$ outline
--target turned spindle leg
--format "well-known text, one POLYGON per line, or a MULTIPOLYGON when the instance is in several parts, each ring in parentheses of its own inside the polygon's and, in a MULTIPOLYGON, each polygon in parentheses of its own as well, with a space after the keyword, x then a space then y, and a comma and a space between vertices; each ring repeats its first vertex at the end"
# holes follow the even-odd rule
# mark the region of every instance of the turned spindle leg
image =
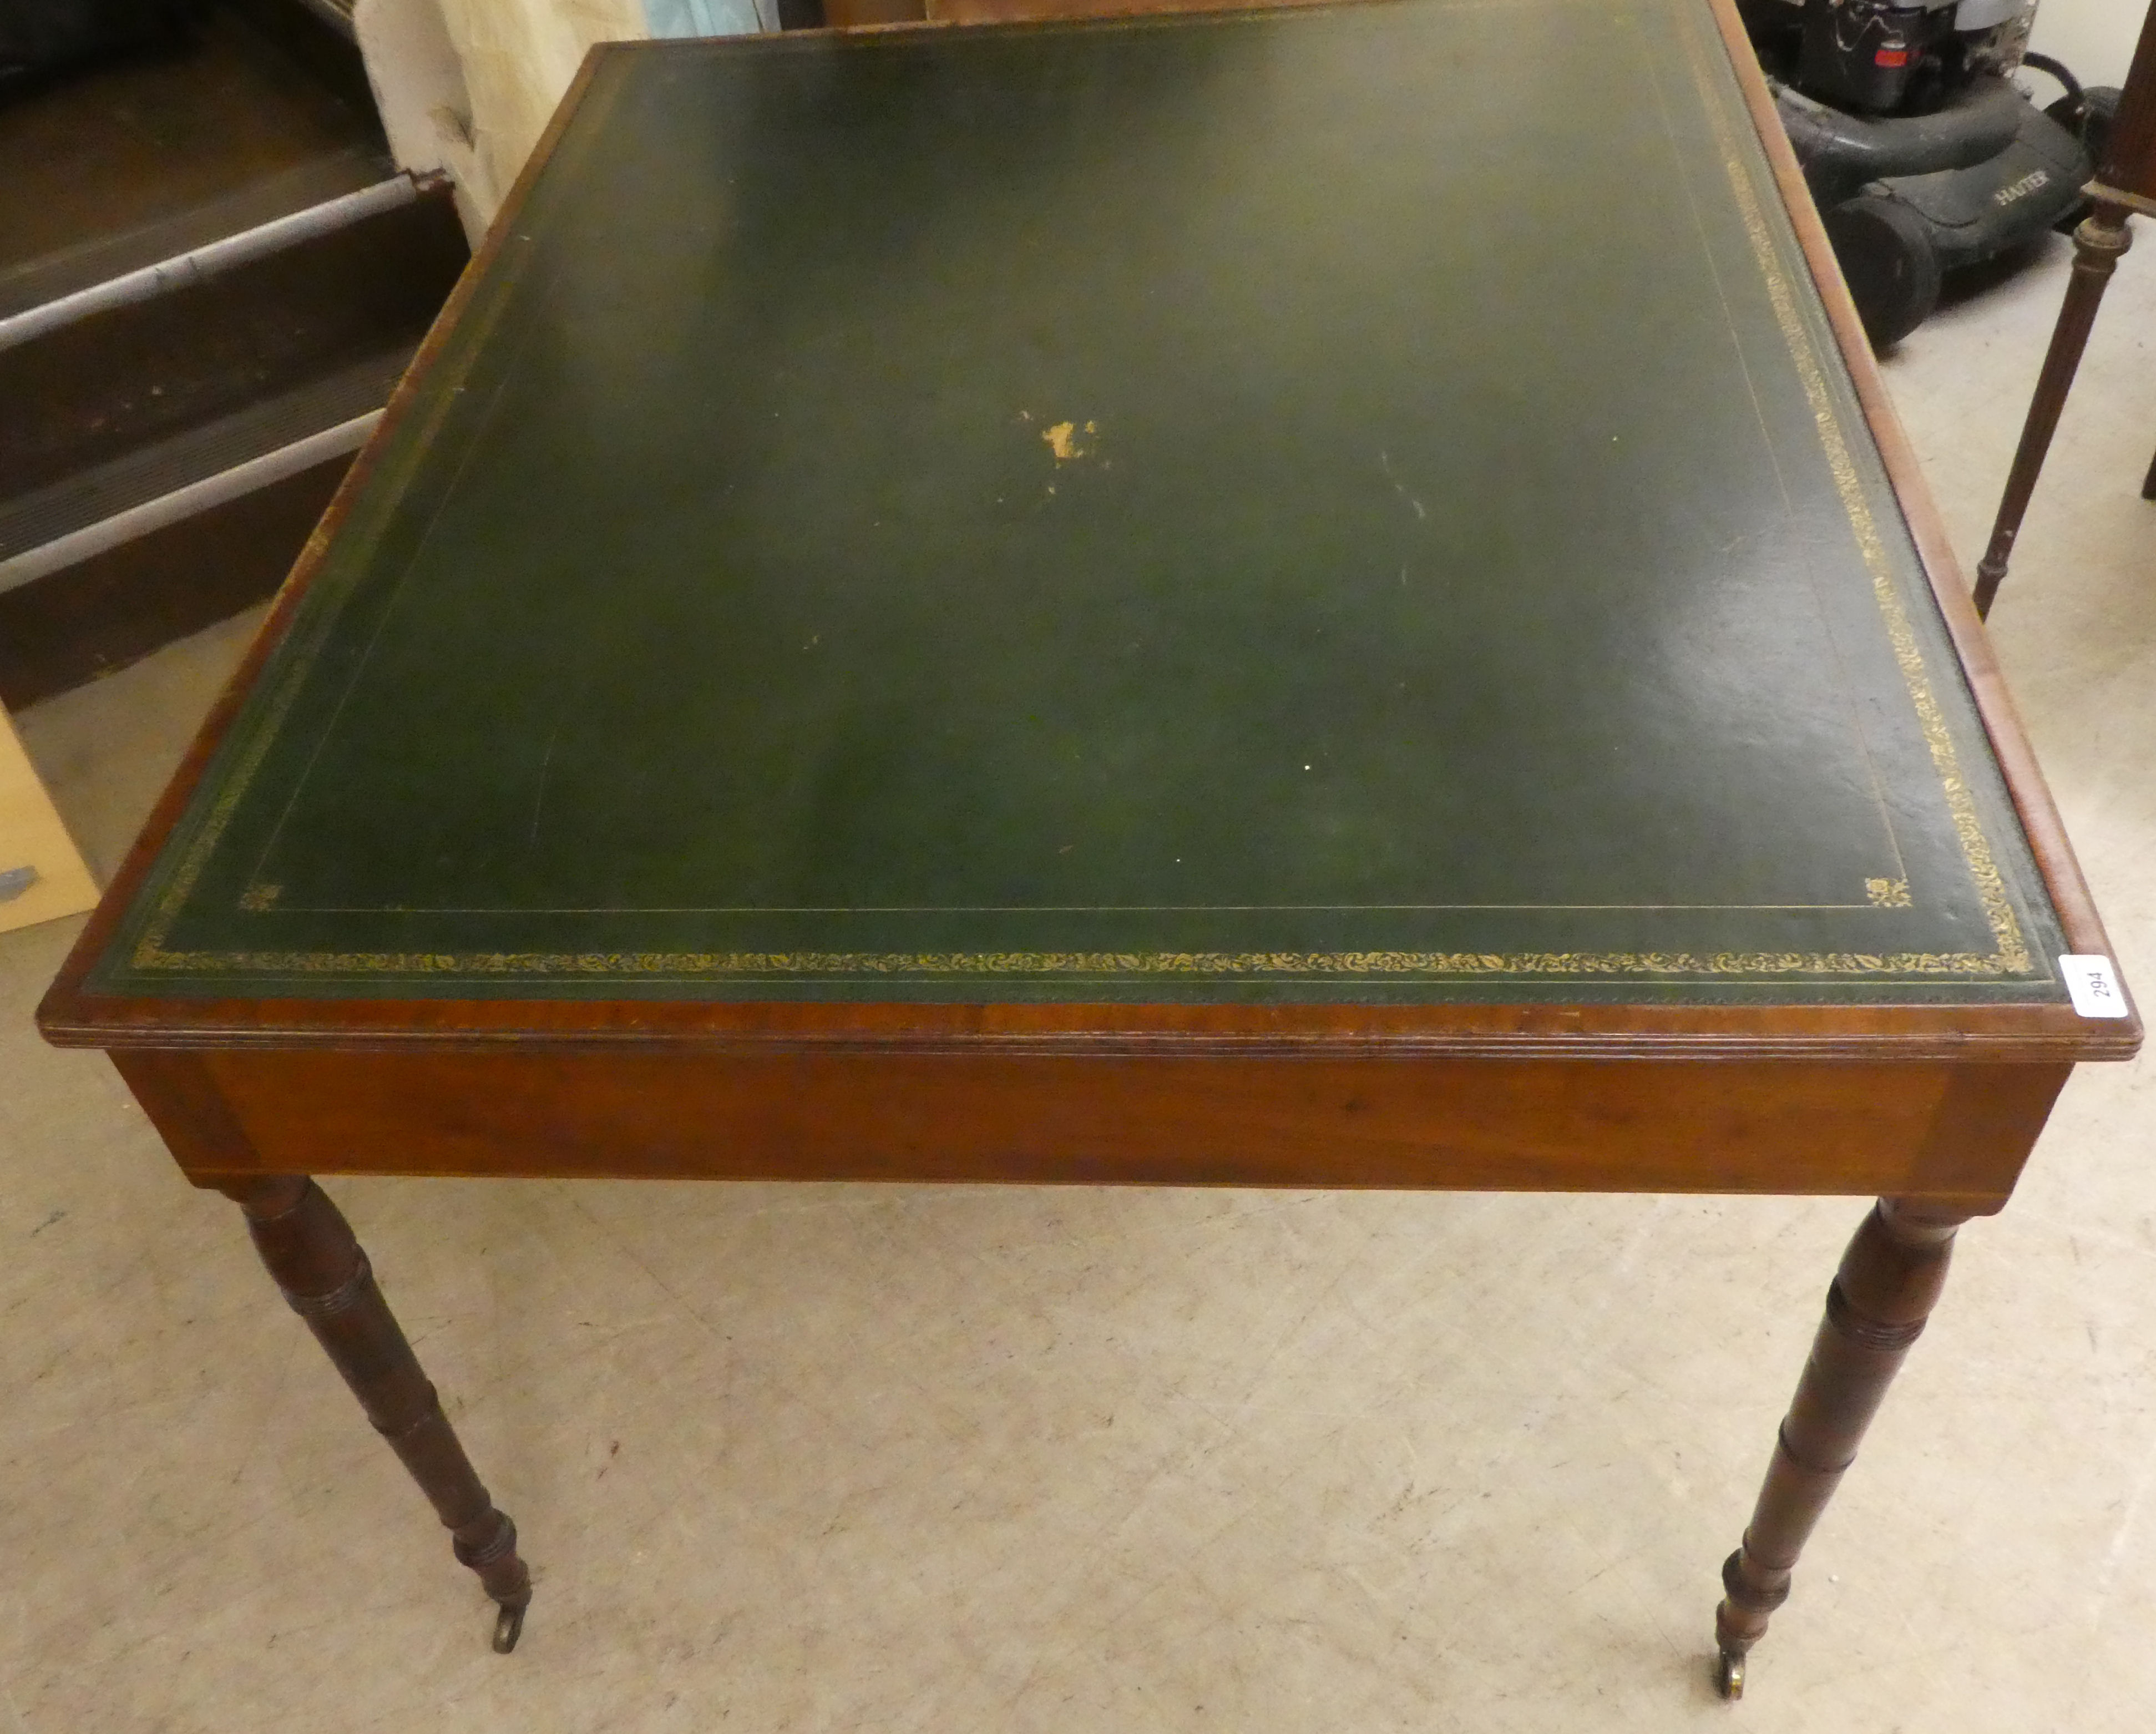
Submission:
POLYGON ((372 1424, 384 1436, 451 1531, 455 1557, 477 1573, 487 1594, 500 1605, 493 1648, 505 1654, 515 1646, 532 1591, 527 1567, 516 1553, 515 1526, 490 1500, 441 1408, 437 1396, 374 1280, 368 1262, 342 1214, 311 1178, 280 1176, 232 1183, 222 1188, 244 1210, 256 1248, 289 1303, 304 1318, 361 1403, 372 1424))
POLYGON ((2132 241, 2125 206, 2102 202, 2076 232, 2076 256, 2066 294, 2039 380, 1986 552, 1979 563, 1974 598, 1979 617, 1986 616, 2005 575, 2013 546, 2049 449, 2109 280, 2132 241))
POLYGON ((1787 1598, 1799 1555, 1841 1477, 1911 1344, 1921 1332, 1944 1282, 1954 1234, 1966 1213, 1881 1199, 1851 1240, 1829 1291, 1824 1319, 1778 1441, 1750 1525, 1722 1572, 1726 1595, 1717 1613, 1717 1682, 1725 1697, 1742 1696, 1745 1655, 1766 1630, 1771 1613, 1787 1598))

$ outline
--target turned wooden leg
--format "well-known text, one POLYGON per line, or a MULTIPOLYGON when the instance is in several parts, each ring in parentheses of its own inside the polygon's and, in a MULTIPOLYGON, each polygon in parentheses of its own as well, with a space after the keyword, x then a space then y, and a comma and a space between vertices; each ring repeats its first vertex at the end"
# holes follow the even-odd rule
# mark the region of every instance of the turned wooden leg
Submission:
POLYGON ((2108 281, 2131 243, 2127 207, 2101 202, 2076 232, 2076 256, 2067 292, 2034 396, 1987 550, 1979 566, 1974 598, 1979 618, 1986 616, 2005 573, 2014 543, 2045 460, 2108 281))
POLYGON ((290 1306, 304 1318, 359 1400, 372 1424, 386 1439, 452 1532, 454 1557, 477 1573, 487 1593, 500 1605, 493 1648, 506 1654, 515 1646, 532 1592, 528 1569, 517 1553, 512 1521, 493 1506, 373 1277, 367 1260, 341 1213, 310 1177, 279 1176, 228 1183, 221 1188, 242 1206, 258 1251, 290 1306))
POLYGON ((1726 1698, 1742 1696, 1745 1655, 1766 1630, 1772 1612, 1787 1598, 1799 1552, 1832 1495, 1910 1346, 1920 1333, 1943 1285, 1955 1232, 1967 1213, 1881 1199, 1852 1239, 1828 1293, 1825 1316, 1778 1441, 1750 1525, 1722 1572, 1726 1596, 1717 1611, 1717 1683, 1726 1698))

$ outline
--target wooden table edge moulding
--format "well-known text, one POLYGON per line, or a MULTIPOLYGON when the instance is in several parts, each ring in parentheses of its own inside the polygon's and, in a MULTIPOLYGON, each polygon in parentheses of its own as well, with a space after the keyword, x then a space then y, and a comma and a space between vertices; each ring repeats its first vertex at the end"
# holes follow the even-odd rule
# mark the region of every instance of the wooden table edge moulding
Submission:
MULTIPOLYGON (((513 1526, 480 1484, 341 1213, 310 1176, 320 1172, 1787 1193, 1876 1196, 1844 1257, 1743 1542, 1726 1563, 1716 1628, 1720 1690, 1741 1695, 1746 1656, 1789 1592, 1796 1558, 1940 1290, 1957 1227, 2003 1206, 2076 1061, 2130 1058, 2141 1039, 2137 1015, 2092 1021, 2059 1004, 1876 1005, 965 1003, 119 996, 85 985, 395 430, 518 221, 532 186, 613 44, 593 48, 484 244, 38 1013, 48 1040, 106 1050, 189 1180, 237 1201, 263 1260, 427 1496, 499 1609, 494 1647, 514 1645, 531 1593, 513 1526)), ((1730 1, 1707 0, 2071 953, 2107 957, 2111 952, 1730 1)))

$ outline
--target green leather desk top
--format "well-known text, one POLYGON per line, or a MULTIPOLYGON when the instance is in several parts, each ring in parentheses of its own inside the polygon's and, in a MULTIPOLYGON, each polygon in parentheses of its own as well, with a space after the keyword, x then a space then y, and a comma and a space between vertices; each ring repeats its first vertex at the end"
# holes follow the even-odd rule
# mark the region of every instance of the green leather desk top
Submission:
POLYGON ((375 459, 237 723, 86 986, 125 994, 1154 1001, 2061 1002, 2060 933, 1711 20, 1701 0, 1410 0, 1369 7, 1052 28, 932 30, 608 48, 526 202, 375 459))

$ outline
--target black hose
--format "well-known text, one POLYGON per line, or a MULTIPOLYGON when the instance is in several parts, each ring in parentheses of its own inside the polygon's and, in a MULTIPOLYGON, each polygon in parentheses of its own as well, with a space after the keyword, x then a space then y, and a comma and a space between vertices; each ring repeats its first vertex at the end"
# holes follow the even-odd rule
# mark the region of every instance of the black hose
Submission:
POLYGON ((2034 52, 2024 52, 2021 63, 2049 74, 2061 85, 2076 111, 2083 103, 2083 87, 2063 64, 2053 57, 2034 52))
POLYGON ((1916 117, 1866 117, 1835 110, 1784 86, 1775 93, 1776 108, 1815 198, 1824 209, 1841 202, 1874 179, 1939 172, 1970 167, 1995 157, 2015 140, 2029 108, 2026 100, 2005 79, 1986 76, 1974 80, 1936 113, 1916 117))

